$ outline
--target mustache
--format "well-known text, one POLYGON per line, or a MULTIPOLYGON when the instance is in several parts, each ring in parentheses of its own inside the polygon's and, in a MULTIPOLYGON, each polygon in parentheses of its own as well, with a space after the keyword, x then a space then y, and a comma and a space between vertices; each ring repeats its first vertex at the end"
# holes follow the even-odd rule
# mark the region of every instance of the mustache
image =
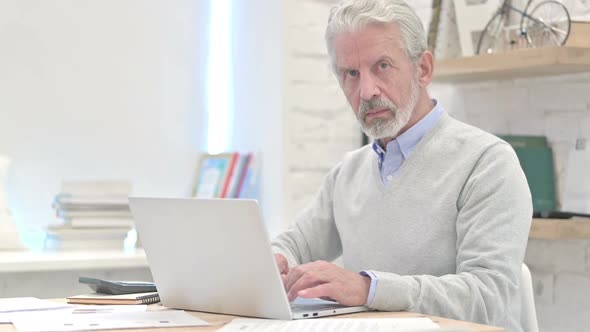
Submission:
POLYGON ((397 107, 394 103, 389 100, 382 98, 376 98, 368 100, 363 100, 359 107, 359 112, 358 117, 365 117, 366 113, 373 109, 381 109, 386 108, 395 113, 397 112, 397 107))

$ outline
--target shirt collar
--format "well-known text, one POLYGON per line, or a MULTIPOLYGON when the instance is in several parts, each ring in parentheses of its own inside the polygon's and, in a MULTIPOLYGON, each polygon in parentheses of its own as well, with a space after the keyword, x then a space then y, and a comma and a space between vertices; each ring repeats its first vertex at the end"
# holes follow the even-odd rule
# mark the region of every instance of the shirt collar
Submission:
MULTIPOLYGON (((437 121, 445 110, 442 107, 435 98, 432 102, 435 104, 434 108, 419 121, 406 131, 387 144, 387 150, 390 151, 389 146, 393 144, 398 144, 403 157, 406 159, 418 143, 423 137, 437 121)), ((379 145, 378 140, 374 140, 372 147, 377 154, 378 155, 380 164, 383 162, 386 151, 379 145)))

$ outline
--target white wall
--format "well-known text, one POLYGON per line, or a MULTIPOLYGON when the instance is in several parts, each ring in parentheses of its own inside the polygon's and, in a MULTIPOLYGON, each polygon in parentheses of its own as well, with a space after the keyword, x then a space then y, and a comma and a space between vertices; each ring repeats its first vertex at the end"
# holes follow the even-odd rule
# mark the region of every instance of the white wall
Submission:
POLYGON ((43 226, 53 219, 50 205, 62 179, 129 179, 134 182, 136 194, 185 195, 190 193, 198 152, 204 144, 203 89, 208 10, 206 1, 173 0, 1 0, 0 8, 0 154, 6 154, 15 159, 8 177, 8 204, 20 225, 43 226))
POLYGON ((232 148, 243 151, 255 151, 261 154, 261 166, 260 201, 268 231, 272 236, 280 230, 284 217, 283 206, 284 188, 283 183, 284 169, 283 134, 284 130, 282 97, 282 21, 282 1, 252 0, 246 1, 234 0, 232 6, 234 77, 234 115, 232 148))
POLYGON ((317 192, 326 173, 341 160, 345 153, 361 146, 361 132, 352 111, 340 89, 336 79, 332 74, 324 40, 324 31, 332 1, 318 0, 310 0, 304 1, 290 0, 284 2, 284 20, 285 38, 283 71, 285 88, 283 106, 285 129, 285 189, 284 194, 286 218, 281 226, 285 228, 317 192))

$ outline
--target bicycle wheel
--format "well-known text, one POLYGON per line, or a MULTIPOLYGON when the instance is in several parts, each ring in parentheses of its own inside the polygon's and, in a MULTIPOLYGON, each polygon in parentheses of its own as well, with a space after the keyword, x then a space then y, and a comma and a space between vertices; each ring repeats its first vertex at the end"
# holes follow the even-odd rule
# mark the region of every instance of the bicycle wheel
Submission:
MULTIPOLYGON (((534 8, 542 2, 546 1, 548 0, 527 0, 525 8, 522 11, 526 13, 530 13, 532 10, 534 8)), ((558 0, 558 2, 562 3, 568 10, 568 12, 577 6, 579 1, 586 1, 584 0, 558 0)), ((526 15, 521 15, 520 27, 520 31, 524 31, 526 28, 525 23, 526 19, 526 15)))
POLYGON ((489 54, 496 53, 502 49, 504 45, 502 44, 504 41, 503 35, 506 18, 503 11, 498 11, 488 22, 485 27, 480 36, 478 43, 476 54, 489 54))
POLYGON ((540 2, 527 16, 524 23, 527 40, 530 45, 534 47, 555 46, 560 46, 565 44, 569 35, 571 26, 571 19, 567 8, 561 3, 554 0, 540 2))
POLYGON ((525 15, 521 15, 520 26, 520 32, 525 31, 526 28, 525 23, 525 22, 527 19, 526 13, 528 13, 532 8, 536 7, 536 6, 539 1, 537 0, 527 0, 527 2, 525 8, 522 10, 525 15))

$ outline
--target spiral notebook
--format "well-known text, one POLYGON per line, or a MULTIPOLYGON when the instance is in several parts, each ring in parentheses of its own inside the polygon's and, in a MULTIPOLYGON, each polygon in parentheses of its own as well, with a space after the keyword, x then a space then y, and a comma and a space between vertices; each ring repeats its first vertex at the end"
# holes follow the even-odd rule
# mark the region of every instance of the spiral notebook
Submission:
POLYGON ((147 304, 151 304, 161 302, 157 292, 149 292, 147 293, 137 293, 118 295, 112 295, 99 293, 95 293, 72 296, 67 298, 69 304, 101 304, 126 305, 147 304))

